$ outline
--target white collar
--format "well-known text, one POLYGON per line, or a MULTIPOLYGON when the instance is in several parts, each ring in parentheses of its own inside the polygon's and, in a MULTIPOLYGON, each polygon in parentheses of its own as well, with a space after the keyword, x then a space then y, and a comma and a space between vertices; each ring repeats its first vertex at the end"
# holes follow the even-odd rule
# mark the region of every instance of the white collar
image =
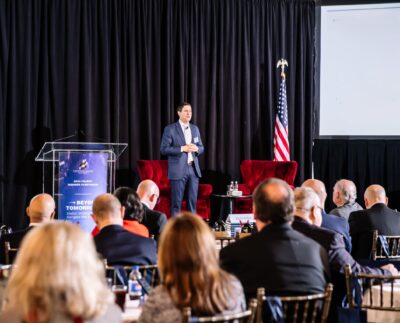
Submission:
POLYGON ((179 118, 179 122, 182 128, 185 129, 187 128, 185 127, 189 127, 190 123, 184 124, 186 123, 183 123, 179 118))

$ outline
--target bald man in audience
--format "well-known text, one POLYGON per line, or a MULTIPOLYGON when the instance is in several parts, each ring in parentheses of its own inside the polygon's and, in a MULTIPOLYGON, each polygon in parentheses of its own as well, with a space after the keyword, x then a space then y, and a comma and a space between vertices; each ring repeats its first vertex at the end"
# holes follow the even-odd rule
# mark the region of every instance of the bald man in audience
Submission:
POLYGON ((265 181, 256 188, 253 194, 253 207, 258 233, 242 239, 222 249, 220 253, 220 261, 223 268, 236 276, 241 281, 247 298, 254 296, 258 287, 264 287, 267 294, 277 295, 288 294, 305 294, 316 293, 324 291, 329 275, 329 265, 326 250, 316 242, 293 229, 290 223, 293 219, 293 192, 287 183, 279 179, 273 178, 265 181))
POLYGON ((154 210, 154 208, 158 202, 160 194, 159 188, 155 182, 151 180, 144 180, 140 182, 136 191, 143 205, 143 211, 144 209, 143 218, 141 223, 147 227, 149 231, 150 235, 153 235, 155 240, 158 240, 160 234, 167 221, 167 217, 164 213, 154 210))
POLYGON ((52 196, 46 193, 42 193, 37 195, 32 198, 29 205, 26 209, 26 213, 29 219, 29 225, 26 229, 13 232, 9 234, 3 235, 0 242, 2 253, 1 251, 2 258, 0 261, 0 263, 4 263, 5 258, 4 249, 4 242, 10 242, 10 246, 13 248, 19 248, 20 244, 22 240, 29 230, 42 223, 49 222, 54 218, 55 212, 55 202, 52 196))
POLYGON ((317 194, 320 200, 322 209, 322 222, 321 227, 329 229, 335 231, 342 235, 344 240, 345 246, 347 251, 351 253, 352 245, 350 234, 349 231, 349 226, 348 222, 344 219, 331 214, 325 213, 325 203, 327 196, 325 185, 322 181, 314 179, 308 179, 303 183, 301 187, 308 187, 314 190, 317 194))
POLYGON ((387 207, 388 199, 385 190, 382 186, 374 184, 368 187, 364 194, 364 200, 366 209, 354 212, 351 213, 349 219, 350 229, 350 233, 352 237, 353 245, 353 249, 352 254, 355 259, 369 259, 371 254, 372 244, 372 232, 377 229, 379 235, 400 235, 400 213, 387 207))
POLYGON ((345 295, 346 291, 345 287, 344 268, 346 264, 350 265, 353 273, 363 273, 379 275, 398 275, 397 269, 391 264, 386 265, 379 268, 374 268, 363 266, 356 262, 352 256, 346 251, 342 236, 336 232, 320 227, 322 222, 321 205, 318 195, 310 188, 296 188, 294 195, 295 201, 294 220, 292 223, 292 227, 306 236, 314 240, 326 249, 328 256, 334 287, 333 301, 331 305, 330 317, 329 322, 337 322, 336 313, 336 307, 341 305, 341 301, 345 295))
POLYGON ((124 211, 118 199, 113 194, 101 194, 94 200, 92 208, 92 216, 100 232, 93 238, 98 252, 110 265, 147 265, 156 263, 156 244, 154 240, 140 236, 130 232, 123 228, 123 221, 124 211))
POLYGON ((334 185, 332 198, 333 202, 337 207, 330 211, 330 215, 331 214, 344 218, 348 220, 350 213, 356 211, 364 209, 356 202, 357 194, 357 190, 355 185, 352 181, 345 179, 341 179, 334 185))

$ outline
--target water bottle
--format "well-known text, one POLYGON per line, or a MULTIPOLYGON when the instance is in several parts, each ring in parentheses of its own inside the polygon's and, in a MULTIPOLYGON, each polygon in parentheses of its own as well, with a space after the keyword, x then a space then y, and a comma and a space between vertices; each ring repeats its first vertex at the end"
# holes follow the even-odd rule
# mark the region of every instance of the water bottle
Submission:
POLYGON ((142 278, 141 274, 139 270, 139 266, 133 266, 131 271, 129 275, 128 286, 128 290, 129 296, 131 300, 140 300, 143 294, 142 289, 140 282, 139 282, 142 278))
POLYGON ((238 183, 236 180, 234 183, 234 191, 238 191, 238 183))

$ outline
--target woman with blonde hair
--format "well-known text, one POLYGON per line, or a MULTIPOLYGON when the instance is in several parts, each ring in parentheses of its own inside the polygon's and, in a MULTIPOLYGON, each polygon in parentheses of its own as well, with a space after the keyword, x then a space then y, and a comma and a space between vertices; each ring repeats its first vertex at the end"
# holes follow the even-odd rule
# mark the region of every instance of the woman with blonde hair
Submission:
POLYGON ((169 220, 160 238, 158 262, 162 284, 155 288, 150 294, 144 305, 141 317, 139 319, 139 323, 180 322, 182 308, 190 306, 193 314, 197 316, 208 316, 220 313, 225 314, 239 312, 245 310, 245 301, 242 286, 236 278, 219 267, 218 254, 214 237, 210 229, 202 219, 190 213, 185 213, 169 220))
POLYGON ((121 313, 118 307, 114 304, 113 296, 106 284, 103 263, 98 259, 92 238, 80 229, 77 225, 69 223, 54 222, 39 226, 31 230, 24 239, 16 259, 6 291, 5 311, 0 314, 0 322, 24 322, 31 323, 52 322, 56 323, 109 322, 122 322, 121 313))

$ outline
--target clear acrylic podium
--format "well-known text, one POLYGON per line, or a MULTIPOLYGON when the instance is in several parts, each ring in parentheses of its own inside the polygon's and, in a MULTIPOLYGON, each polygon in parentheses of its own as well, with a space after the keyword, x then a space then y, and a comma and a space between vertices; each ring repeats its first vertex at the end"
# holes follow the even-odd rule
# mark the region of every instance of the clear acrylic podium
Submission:
POLYGON ((54 198, 58 206, 57 211, 57 218, 64 220, 79 223, 87 231, 94 226, 94 221, 90 218, 91 210, 91 204, 95 195, 114 191, 115 185, 115 178, 116 162, 128 145, 124 143, 63 142, 46 142, 34 161, 42 162, 43 166, 43 174, 42 191, 51 194, 54 198))

